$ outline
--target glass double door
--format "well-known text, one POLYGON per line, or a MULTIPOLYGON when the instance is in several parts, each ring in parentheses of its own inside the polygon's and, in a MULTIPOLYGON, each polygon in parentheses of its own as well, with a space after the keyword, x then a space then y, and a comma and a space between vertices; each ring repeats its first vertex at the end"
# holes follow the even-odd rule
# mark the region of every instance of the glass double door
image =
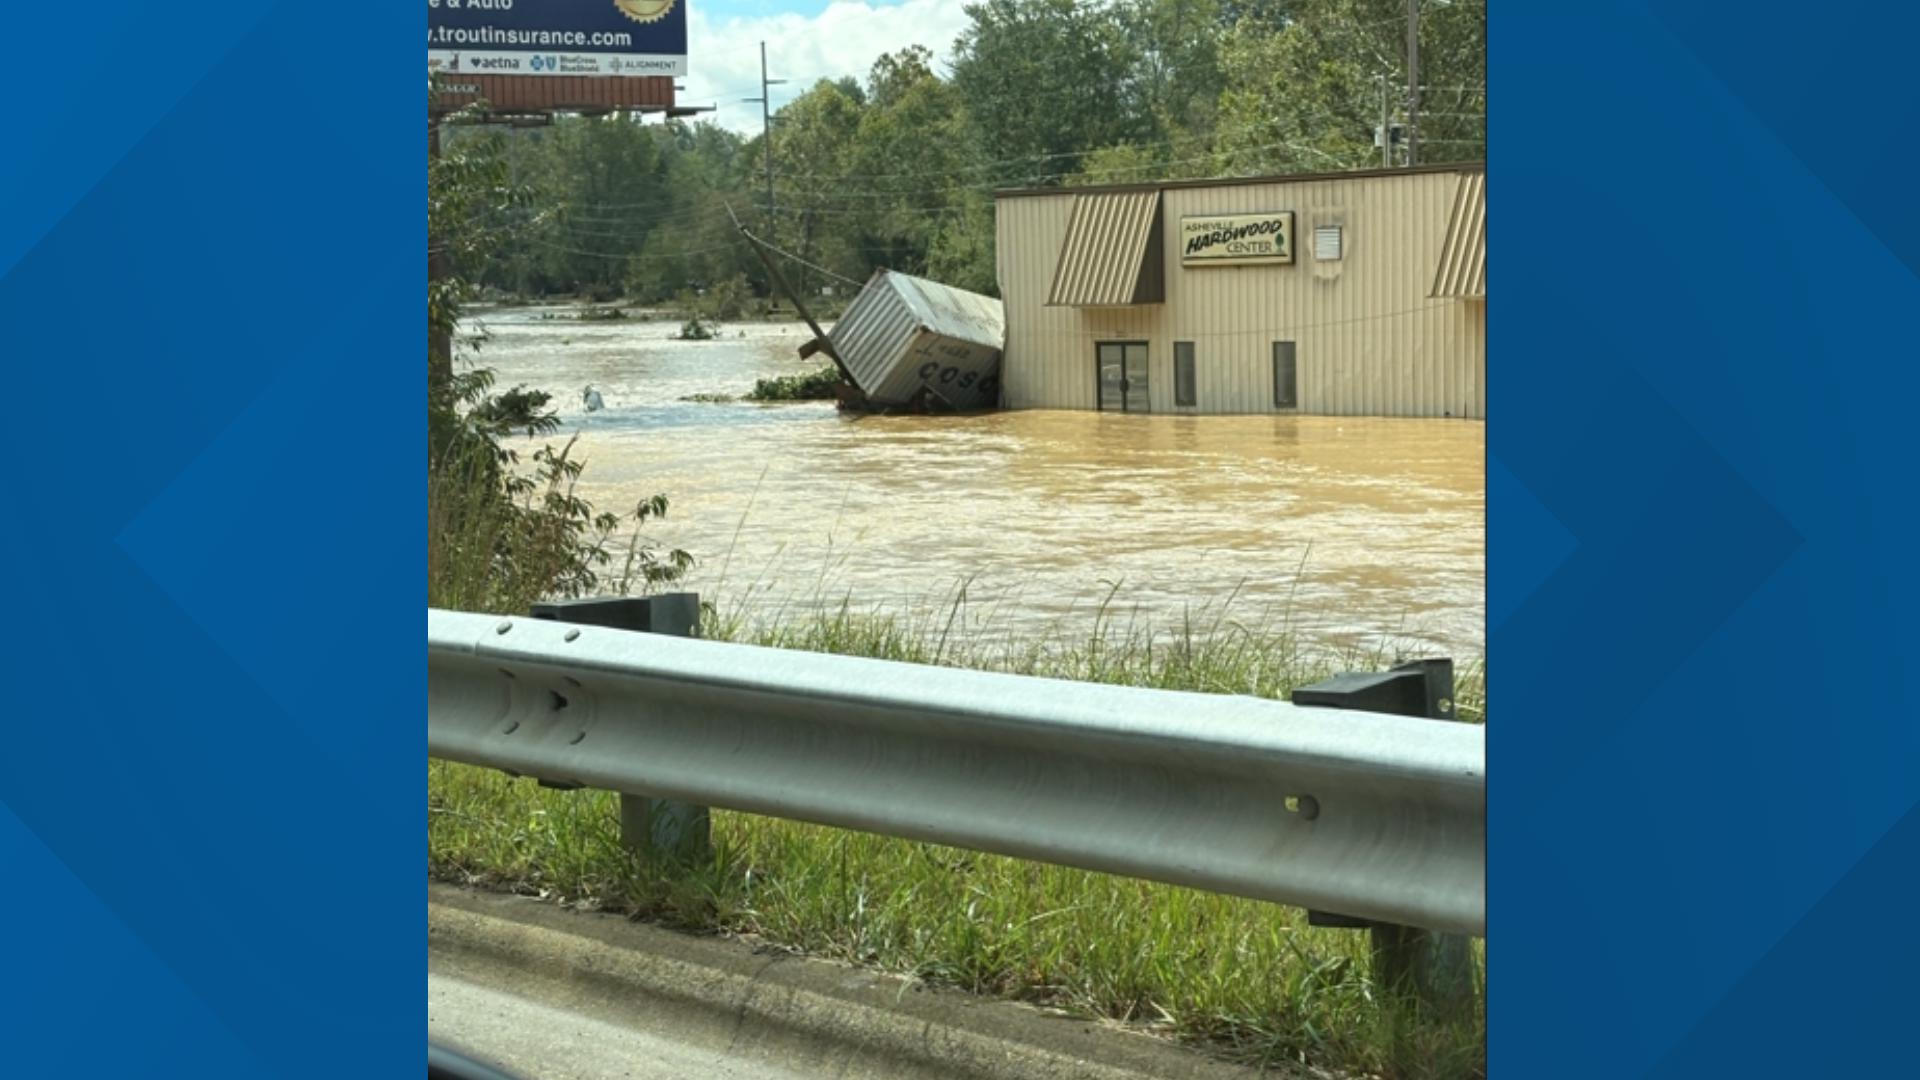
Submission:
POLYGON ((1102 342, 1097 344, 1098 407, 1101 411, 1150 412, 1148 389, 1148 347, 1146 342, 1102 342))

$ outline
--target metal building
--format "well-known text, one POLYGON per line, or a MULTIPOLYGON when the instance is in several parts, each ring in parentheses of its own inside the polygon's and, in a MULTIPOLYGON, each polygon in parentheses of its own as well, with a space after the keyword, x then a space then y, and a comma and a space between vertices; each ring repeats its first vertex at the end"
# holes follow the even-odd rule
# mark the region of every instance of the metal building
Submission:
POLYGON ((1008 190, 996 194, 998 281, 1007 319, 1002 377, 1005 406, 1201 414, 1254 412, 1485 418, 1485 167, 1455 165, 1342 173, 1097 187, 1008 190))

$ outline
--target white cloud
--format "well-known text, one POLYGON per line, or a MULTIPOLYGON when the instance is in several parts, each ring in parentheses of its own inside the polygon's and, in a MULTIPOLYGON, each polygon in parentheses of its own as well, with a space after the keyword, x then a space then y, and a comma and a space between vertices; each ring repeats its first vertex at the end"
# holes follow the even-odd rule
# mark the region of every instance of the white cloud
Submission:
POLYGON ((813 16, 792 13, 707 19, 698 5, 689 6, 689 75, 682 81, 687 89, 676 96, 683 105, 719 105, 717 112, 699 115, 745 134, 758 134, 761 124, 759 105, 741 103, 738 99, 758 96, 760 73, 759 41, 767 42, 768 77, 787 80, 785 85, 772 87, 772 105, 776 109, 821 79, 851 75, 863 82, 878 56, 918 43, 934 53, 937 68, 948 59, 954 41, 967 21, 961 0, 903 0, 895 5, 835 0, 813 16))

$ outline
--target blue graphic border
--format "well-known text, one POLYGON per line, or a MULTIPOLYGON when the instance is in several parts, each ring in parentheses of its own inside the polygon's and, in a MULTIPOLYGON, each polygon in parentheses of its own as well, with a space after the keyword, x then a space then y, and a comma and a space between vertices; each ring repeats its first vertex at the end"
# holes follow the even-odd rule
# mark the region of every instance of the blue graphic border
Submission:
POLYGON ((1907 52, 1920 26, 1915 9, 1845 1, 1818 9, 1691 3, 1503 6, 1491 37, 1502 294, 1490 314, 1490 656, 1491 1070, 1493 1077, 1790 1077, 1901 1074, 1916 946, 1907 928, 1920 852, 1920 731, 1911 686, 1916 590, 1911 514, 1920 223, 1910 140, 1897 134, 1915 97, 1907 52))
MULTIPOLYGON (((1916 946, 1906 929, 1920 851, 1920 728, 1910 685, 1917 592, 1910 509, 1920 226, 1904 124, 1919 11, 1843 0, 1817 12, 1680 3, 1502 8, 1493 41, 1503 259, 1516 268, 1494 314, 1490 435, 1492 1070, 1496 1078, 1892 1075, 1902 1073, 1916 946)), ((5 562, 15 591, 0 772, 0 918, 9 929, 0 1040, 17 1075, 335 1076, 418 1068, 420 1025, 419 798, 418 514, 420 155, 418 42, 392 11, 359 10, 352 77, 290 66, 311 51, 312 5, 226 2, 162 6, 105 0, 87 5, 87 49, 12 49, 0 81, 17 108, 0 161, 0 306, 14 409, 5 562)), ((73 12, 34 4, 8 14, 13 41, 71 41, 73 12)))
POLYGON ((0 158, 0 350, 9 379, 9 499, 0 541, 11 599, 0 765, 1 1072, 11 1076, 339 1077, 415 1073, 422 1055, 421 816, 420 510, 423 85, 415 7, 373 4, 354 9, 351 63, 315 56, 316 18, 349 18, 338 6, 210 1, 186 6, 102 0, 10 8, 0 84, 12 118, 0 158))

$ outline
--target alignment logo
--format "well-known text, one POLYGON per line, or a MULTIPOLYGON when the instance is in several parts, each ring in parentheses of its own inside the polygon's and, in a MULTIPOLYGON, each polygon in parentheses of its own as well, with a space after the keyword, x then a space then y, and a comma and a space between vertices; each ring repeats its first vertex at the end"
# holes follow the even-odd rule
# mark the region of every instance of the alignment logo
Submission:
POLYGON ((641 23, 652 23, 664 18, 672 9, 675 0, 614 0, 615 6, 632 20, 641 23))

